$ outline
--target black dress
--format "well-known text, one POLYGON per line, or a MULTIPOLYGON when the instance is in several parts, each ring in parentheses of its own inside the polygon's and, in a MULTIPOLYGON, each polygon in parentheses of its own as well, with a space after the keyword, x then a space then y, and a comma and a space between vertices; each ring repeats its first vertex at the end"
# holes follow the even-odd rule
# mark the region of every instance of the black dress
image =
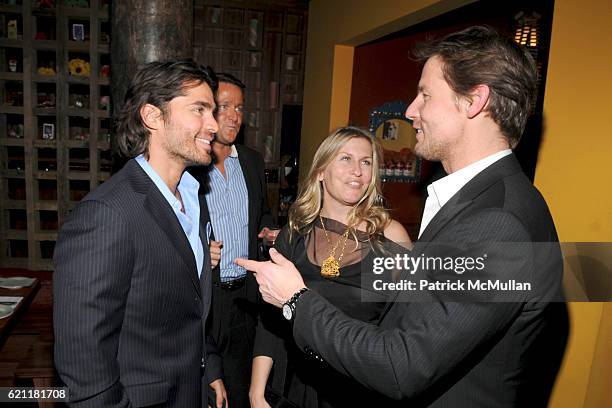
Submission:
MULTIPOLYGON (((254 356, 270 356, 274 361, 271 375, 268 381, 268 387, 281 394, 297 406, 305 408, 328 407, 359 407, 378 406, 384 398, 379 394, 368 390, 359 384, 299 350, 293 340, 291 323, 286 321, 278 309, 268 305, 263 305, 255 342, 254 356)), ((321 276, 319 265, 312 263, 316 259, 325 259, 329 254, 329 245, 319 245, 326 242, 318 220, 308 237, 294 233, 289 241, 288 227, 283 228, 276 241, 275 248, 296 265, 309 289, 316 291, 350 317, 366 322, 376 323, 386 304, 386 299, 380 294, 369 292, 367 302, 361 300, 365 290, 362 284, 362 265, 370 265, 374 253, 365 233, 357 232, 358 245, 352 237, 347 240, 345 251, 348 264, 341 263, 340 277, 327 279, 321 276), (378 301, 371 301, 373 295, 378 301), (317 248, 323 253, 316 254, 317 248)), ((341 238, 346 226, 330 219, 323 219, 332 243, 341 238)), ((337 260, 342 246, 342 241, 336 253, 337 260)))

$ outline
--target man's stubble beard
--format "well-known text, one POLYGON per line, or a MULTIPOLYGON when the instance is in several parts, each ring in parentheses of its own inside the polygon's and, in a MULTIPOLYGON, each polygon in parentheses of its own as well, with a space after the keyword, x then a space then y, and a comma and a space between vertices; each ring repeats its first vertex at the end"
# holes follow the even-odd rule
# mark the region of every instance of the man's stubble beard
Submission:
POLYGON ((427 142, 424 140, 421 142, 417 142, 415 149, 415 154, 420 157, 426 160, 431 161, 441 161, 444 156, 444 150, 441 144, 434 141, 427 142))
POLYGON ((166 132, 167 136, 164 140, 164 148, 171 157, 181 160, 186 166, 208 166, 212 161, 212 143, 211 146, 211 151, 200 155, 197 146, 196 135, 191 135, 179 134, 186 131, 179 129, 177 129, 171 121, 166 124, 166 132), (190 147, 190 140, 192 144, 190 147))

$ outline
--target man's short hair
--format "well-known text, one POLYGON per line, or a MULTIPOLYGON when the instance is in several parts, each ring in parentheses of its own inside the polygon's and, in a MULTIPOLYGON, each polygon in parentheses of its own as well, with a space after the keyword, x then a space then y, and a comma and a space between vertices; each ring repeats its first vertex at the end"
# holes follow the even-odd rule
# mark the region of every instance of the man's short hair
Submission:
POLYGON ((150 132, 142 121, 140 110, 145 104, 150 104, 159 108, 165 117, 167 113, 166 109, 167 105, 172 99, 185 94, 185 90, 205 83, 210 87, 214 95, 217 89, 217 77, 211 68, 202 66, 190 59, 174 60, 159 61, 148 63, 136 73, 129 86, 124 99, 124 103, 119 113, 115 128, 117 146, 121 154, 127 157, 134 157, 140 154, 148 152, 150 132))
POLYGON ((424 61, 435 56, 441 58, 443 65, 443 75, 449 86, 457 95, 467 97, 475 86, 483 84, 490 88, 490 96, 486 110, 508 140, 512 149, 517 145, 522 135, 528 118, 531 114, 537 88, 537 68, 534 60, 528 51, 509 38, 503 37, 491 28, 475 26, 459 32, 450 34, 443 38, 418 45, 413 53, 419 60, 424 61))
POLYGON ((244 92, 246 85, 239 79, 233 75, 228 73, 217 73, 217 79, 219 83, 227 83, 232 84, 238 87, 244 92))

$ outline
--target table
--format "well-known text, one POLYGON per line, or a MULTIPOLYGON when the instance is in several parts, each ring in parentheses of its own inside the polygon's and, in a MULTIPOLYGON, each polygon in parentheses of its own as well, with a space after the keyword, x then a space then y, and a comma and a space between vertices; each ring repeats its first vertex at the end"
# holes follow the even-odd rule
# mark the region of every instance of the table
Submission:
POLYGON ((10 335, 12 330, 21 319, 28 309, 39 290, 41 285, 39 279, 35 279, 33 283, 29 287, 13 289, 0 288, 0 296, 18 296, 23 297, 22 301, 15 307, 14 311, 10 316, 0 319, 0 350, 4 345, 4 344, 10 335))

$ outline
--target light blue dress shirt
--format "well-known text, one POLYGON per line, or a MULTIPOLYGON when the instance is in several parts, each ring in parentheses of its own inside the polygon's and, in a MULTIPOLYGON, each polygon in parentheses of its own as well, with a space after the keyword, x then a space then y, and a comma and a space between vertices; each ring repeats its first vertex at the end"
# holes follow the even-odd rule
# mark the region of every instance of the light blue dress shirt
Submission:
POLYGON ((246 270, 233 262, 237 258, 248 258, 249 241, 248 208, 248 191, 235 146, 232 146, 232 153, 224 161, 225 177, 215 166, 211 166, 209 177, 209 190, 206 194, 206 198, 215 239, 223 241, 220 264, 220 280, 225 282, 246 276, 246 270))
POLYGON ((181 203, 170 190, 161 178, 149 164, 142 154, 134 159, 142 168, 154 183, 172 208, 189 242, 196 261, 198 275, 201 274, 204 258, 204 251, 200 236, 200 207, 198 195, 199 185, 198 181, 189 173, 185 171, 182 176, 177 187, 183 202, 184 212, 181 211, 181 203))

